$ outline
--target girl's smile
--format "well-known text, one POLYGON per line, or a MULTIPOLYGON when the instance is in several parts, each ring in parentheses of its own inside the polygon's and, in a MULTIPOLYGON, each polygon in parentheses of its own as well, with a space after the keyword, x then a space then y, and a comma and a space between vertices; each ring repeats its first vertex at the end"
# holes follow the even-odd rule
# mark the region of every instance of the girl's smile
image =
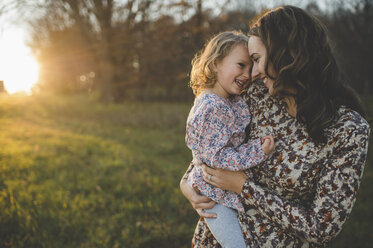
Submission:
POLYGON ((247 46, 239 44, 234 47, 223 59, 217 62, 214 69, 216 73, 217 81, 211 90, 215 93, 224 98, 227 98, 232 95, 239 95, 242 91, 248 84, 249 80, 249 75, 251 63, 249 56, 247 46))

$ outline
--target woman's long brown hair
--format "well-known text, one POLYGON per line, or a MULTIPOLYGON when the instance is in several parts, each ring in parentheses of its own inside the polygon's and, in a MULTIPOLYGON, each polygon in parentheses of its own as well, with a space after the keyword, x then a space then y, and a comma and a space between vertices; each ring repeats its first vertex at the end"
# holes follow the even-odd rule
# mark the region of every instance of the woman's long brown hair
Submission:
POLYGON ((265 69, 267 76, 274 80, 274 96, 280 97, 293 96, 297 106, 297 120, 305 124, 309 134, 315 143, 325 143, 326 139, 323 130, 331 125, 337 119, 337 110, 343 105, 356 111, 365 117, 365 112, 356 93, 346 84, 333 53, 327 33, 327 29, 320 20, 301 9, 293 6, 283 6, 265 13, 251 27, 249 36, 257 36, 262 40, 267 50, 267 57, 265 69), (272 66, 272 74, 268 73, 268 65, 272 66))

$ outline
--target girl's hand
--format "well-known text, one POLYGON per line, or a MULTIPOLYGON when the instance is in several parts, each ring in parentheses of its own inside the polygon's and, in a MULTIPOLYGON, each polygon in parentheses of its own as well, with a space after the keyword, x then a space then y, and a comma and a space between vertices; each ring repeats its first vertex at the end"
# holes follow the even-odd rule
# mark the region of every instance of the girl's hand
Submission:
POLYGON ((193 188, 193 187, 189 185, 185 179, 180 180, 180 188, 185 197, 188 199, 192 206, 197 212, 201 217, 208 218, 216 218, 216 214, 212 213, 208 213, 204 212, 204 209, 211 209, 216 203, 209 198, 200 194, 197 188, 193 188))
POLYGON ((270 153, 271 153, 274 148, 274 138, 270 135, 266 136, 264 136, 261 140, 263 152, 268 155, 270 153))
POLYGON ((220 169, 215 169, 211 168, 204 164, 203 166, 202 164, 203 174, 204 180, 210 184, 221 189, 222 189, 234 192, 238 194, 240 194, 242 190, 244 184, 248 177, 247 176, 243 171, 231 171, 220 169))

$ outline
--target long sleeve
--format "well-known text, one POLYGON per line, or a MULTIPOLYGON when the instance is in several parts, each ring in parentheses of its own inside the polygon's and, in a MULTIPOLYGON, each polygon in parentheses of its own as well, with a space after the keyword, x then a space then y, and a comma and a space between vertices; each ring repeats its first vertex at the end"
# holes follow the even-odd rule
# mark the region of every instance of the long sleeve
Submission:
POLYGON ((190 174, 193 169, 194 166, 193 163, 190 163, 189 166, 186 171, 182 178, 183 180, 187 180, 190 174))
POLYGON ((333 238, 340 232, 343 225, 349 215, 354 204, 362 175, 367 154, 369 135, 369 125, 364 121, 355 125, 349 126, 340 133, 335 136, 337 140, 332 146, 327 161, 324 165, 317 183, 313 200, 307 205, 298 204, 293 201, 284 199, 277 194, 267 189, 252 181, 246 181, 241 194, 244 206, 257 209, 266 218, 275 224, 279 226, 288 233, 298 237, 306 242, 324 245, 333 238))
POLYGON ((245 126, 236 123, 236 119, 233 111, 226 103, 219 101, 213 101, 210 99, 196 109, 191 118, 188 118, 187 126, 186 143, 188 147, 192 150, 193 156, 198 158, 202 162, 207 164, 215 168, 219 168, 237 171, 253 167, 263 161, 266 156, 261 147, 260 138, 238 146, 235 144, 240 143, 244 140, 240 135, 244 134, 245 126))

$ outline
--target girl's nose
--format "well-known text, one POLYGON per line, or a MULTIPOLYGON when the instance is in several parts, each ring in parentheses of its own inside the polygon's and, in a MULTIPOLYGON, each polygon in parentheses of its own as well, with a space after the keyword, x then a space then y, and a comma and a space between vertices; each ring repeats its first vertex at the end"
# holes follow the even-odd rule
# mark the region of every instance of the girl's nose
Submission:
POLYGON ((248 68, 243 72, 243 76, 246 78, 249 78, 250 76, 250 68, 248 68))

